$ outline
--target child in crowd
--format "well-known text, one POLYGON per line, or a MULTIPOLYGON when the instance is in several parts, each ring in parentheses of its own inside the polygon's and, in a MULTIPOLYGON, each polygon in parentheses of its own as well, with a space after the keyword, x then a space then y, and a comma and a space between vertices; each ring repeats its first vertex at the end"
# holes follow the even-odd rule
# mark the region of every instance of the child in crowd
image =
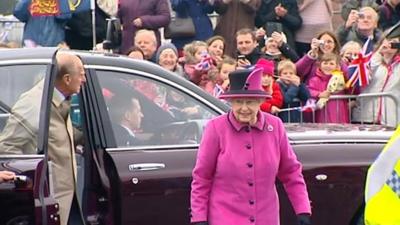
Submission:
POLYGON ((225 39, 221 36, 217 35, 208 39, 206 42, 208 46, 208 51, 214 61, 214 64, 217 65, 223 60, 223 56, 225 52, 225 39))
MULTIPOLYGON (((288 60, 282 60, 278 65, 278 72, 279 78, 277 81, 280 87, 281 92, 283 96, 283 108, 290 108, 299 107, 305 104, 308 99, 310 95, 309 91, 306 85, 300 81, 300 77, 296 74, 296 65, 292 61, 288 60)), ((283 122, 301 122, 301 114, 300 110, 296 109, 297 110, 281 111, 279 115, 283 122)))
POLYGON ((357 42, 353 41, 348 41, 341 49, 340 54, 342 61, 343 62, 347 65, 349 65, 353 59, 357 58, 358 54, 360 53, 362 49, 361 45, 357 42))
POLYGON ((265 52, 265 57, 268 59, 276 61, 278 64, 280 60, 289 59, 295 63, 299 58, 295 50, 290 47, 287 43, 286 37, 284 33, 277 32, 273 32, 270 37, 265 37, 265 46, 263 49, 264 54, 265 52))
MULTIPOLYGON (((337 54, 331 53, 326 53, 321 56, 319 63, 319 67, 309 81, 308 87, 312 98, 317 99, 325 98, 329 98, 331 94, 342 95, 346 93, 345 90, 335 92, 331 92, 328 88, 328 84, 331 78, 334 71, 340 69, 340 58, 337 54)), ((349 112, 348 107, 347 100, 341 99, 336 100, 329 100, 324 107, 316 111, 315 118, 315 122, 320 123, 349 123, 349 112)))
POLYGON ((213 93, 215 84, 213 80, 212 73, 215 69, 211 58, 207 50, 208 46, 205 42, 201 41, 194 41, 184 46, 184 72, 186 77, 191 81, 200 87, 207 92, 211 94, 213 93))
POLYGON ((217 97, 221 94, 225 92, 229 87, 229 73, 236 70, 236 60, 226 55, 218 65, 217 67, 218 71, 218 74, 216 80, 216 84, 214 89, 213 96, 217 97))
POLYGON ((262 85, 264 90, 270 95, 271 95, 271 98, 267 98, 262 104, 260 108, 261 108, 262 111, 267 112, 274 114, 277 114, 282 106, 283 102, 283 99, 281 91, 279 85, 275 82, 273 77, 274 71, 274 62, 266 59, 261 58, 257 62, 255 66, 258 68, 262 68, 263 70, 262 85))
MULTIPOLYGON (((341 58, 341 62, 347 66, 349 66, 354 59, 356 59, 361 52, 362 51, 362 47, 358 42, 352 41, 348 41, 341 49, 340 54, 341 58)), ((352 94, 358 94, 360 93, 360 89, 359 86, 354 86, 348 92, 352 94)), ((354 104, 354 103, 355 102, 351 103, 354 104)))
POLYGON ((138 47, 137 46, 133 46, 128 50, 127 55, 129 57, 135 59, 143 60, 144 58, 144 54, 142 50, 138 47))

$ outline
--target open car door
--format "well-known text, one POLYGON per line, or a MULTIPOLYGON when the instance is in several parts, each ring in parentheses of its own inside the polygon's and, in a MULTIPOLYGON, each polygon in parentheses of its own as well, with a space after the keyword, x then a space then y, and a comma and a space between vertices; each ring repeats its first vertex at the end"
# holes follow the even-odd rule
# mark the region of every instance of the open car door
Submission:
POLYGON ((51 186, 49 186, 47 158, 47 140, 49 121, 50 100, 52 95, 52 83, 54 83, 55 57, 56 49, 29 49, 30 53, 37 56, 34 60, 25 57, 27 50, 3 50, 0 59, 0 171, 6 170, 14 172, 17 176, 15 180, 7 182, 0 183, 0 224, 55 224, 59 224, 58 212, 58 206, 51 194, 51 186))

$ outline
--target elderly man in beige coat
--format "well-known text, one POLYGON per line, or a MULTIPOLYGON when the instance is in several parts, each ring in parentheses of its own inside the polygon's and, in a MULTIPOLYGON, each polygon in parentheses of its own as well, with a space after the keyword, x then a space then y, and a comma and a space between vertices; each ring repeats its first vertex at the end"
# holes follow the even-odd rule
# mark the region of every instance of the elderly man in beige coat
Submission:
MULTIPOLYGON (((55 88, 53 94, 50 116, 49 133, 48 154, 51 164, 52 177, 55 197, 59 205, 60 223, 64 225, 68 223, 71 208, 73 201, 77 201, 76 192, 76 165, 73 135, 73 128, 69 114, 70 100, 71 94, 79 93, 81 86, 86 80, 82 62, 78 57, 67 52, 59 52, 56 57, 58 66, 58 73, 55 82, 55 88)), ((30 90, 22 94, 12 109, 12 113, 0 137, 0 154, 38 154, 36 149, 37 143, 38 125, 40 110, 40 102, 43 90, 43 81, 41 81, 30 90)))

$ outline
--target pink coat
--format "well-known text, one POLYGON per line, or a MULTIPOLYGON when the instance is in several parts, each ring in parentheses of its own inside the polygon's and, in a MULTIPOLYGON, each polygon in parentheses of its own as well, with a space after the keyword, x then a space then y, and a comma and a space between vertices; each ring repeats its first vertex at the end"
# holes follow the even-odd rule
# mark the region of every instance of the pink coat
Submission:
MULTIPOLYGON (((309 80, 314 76, 318 68, 318 63, 317 59, 314 59, 310 57, 310 56, 306 54, 295 63, 296 65, 297 74, 302 80, 305 84, 308 84, 309 80)), ((347 80, 348 74, 348 66, 342 61, 341 60, 340 67, 341 71, 343 71, 345 77, 347 80)))
POLYGON ((283 183, 296 214, 305 213, 311 213, 310 204, 304 180, 302 174, 302 167, 290 145, 284 129, 283 124, 279 118, 263 112, 258 112, 258 122, 252 127, 238 123, 231 112, 211 120, 206 126, 197 156, 197 161, 193 173, 193 177, 191 197, 191 222, 207 221, 212 225, 252 224, 259 225, 279 225, 279 202, 275 182, 277 178, 283 183))
MULTIPOLYGON (((349 123, 349 112, 348 107, 347 100, 343 99, 341 100, 330 100, 326 103, 325 107, 321 109, 316 111, 315 116, 315 122, 322 123, 349 123)), ((331 75, 325 75, 318 69, 316 73, 309 81, 308 87, 310 92, 311 98, 318 100, 319 98, 319 94, 327 89, 328 84, 331 77, 331 75)), ((338 95, 342 95, 347 94, 345 90, 333 94, 338 95)))

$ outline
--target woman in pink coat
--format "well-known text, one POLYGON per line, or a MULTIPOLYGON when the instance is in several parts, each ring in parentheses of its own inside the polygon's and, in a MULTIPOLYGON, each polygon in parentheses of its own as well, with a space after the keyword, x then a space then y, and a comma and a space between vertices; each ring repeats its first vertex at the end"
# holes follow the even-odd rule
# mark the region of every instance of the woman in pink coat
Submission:
MULTIPOLYGON (((340 55, 340 48, 341 50, 340 44, 335 34, 329 31, 324 31, 311 40, 311 50, 305 55, 296 62, 296 69, 298 74, 304 83, 308 84, 309 80, 314 76, 318 67, 318 61, 324 54, 328 53, 332 53, 340 55)), ((340 62, 340 68, 346 78, 348 69, 345 62, 340 62)))
POLYGON ((282 122, 279 118, 260 111, 260 106, 265 98, 269 97, 261 85, 262 69, 251 70, 247 69, 235 71, 229 74, 230 84, 230 90, 222 94, 220 98, 227 99, 231 104, 232 110, 228 113, 211 120, 206 126, 198 153, 195 167, 193 171, 193 177, 191 197, 191 223, 198 225, 230 225, 234 224, 279 225, 279 201, 275 183, 277 177, 283 184, 298 218, 298 224, 305 225, 310 225, 311 210, 305 182, 302 175, 302 167, 290 145, 282 122))

